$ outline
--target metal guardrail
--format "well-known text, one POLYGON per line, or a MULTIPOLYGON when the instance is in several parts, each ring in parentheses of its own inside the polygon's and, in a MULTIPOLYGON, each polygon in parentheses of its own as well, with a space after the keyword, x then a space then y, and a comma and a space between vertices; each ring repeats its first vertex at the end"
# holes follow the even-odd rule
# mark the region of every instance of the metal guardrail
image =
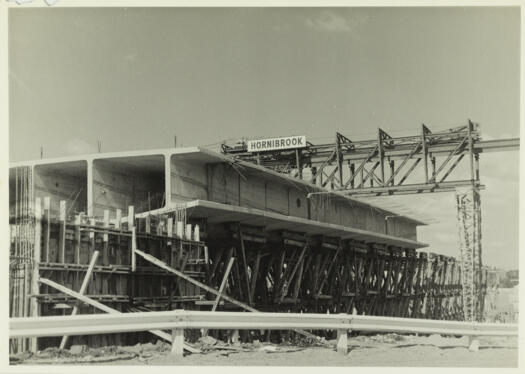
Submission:
POLYGON ((176 311, 109 314, 98 314, 67 316, 58 316, 10 319, 10 338, 98 334, 155 330, 172 330, 172 353, 182 357, 184 329, 232 329, 277 330, 299 329, 312 330, 337 330, 337 347, 339 352, 346 353, 348 331, 360 331, 433 334, 466 335, 470 337, 469 341, 470 347, 479 345, 477 338, 481 336, 517 336, 519 327, 515 324, 476 323, 466 322, 433 320, 340 314, 312 314, 306 313, 218 312, 175 310, 176 311))

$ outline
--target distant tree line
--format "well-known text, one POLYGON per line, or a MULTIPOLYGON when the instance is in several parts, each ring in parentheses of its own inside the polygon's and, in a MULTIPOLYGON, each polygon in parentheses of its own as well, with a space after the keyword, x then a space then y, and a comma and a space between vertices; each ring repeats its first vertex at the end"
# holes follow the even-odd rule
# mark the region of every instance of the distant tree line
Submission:
POLYGON ((502 288, 511 288, 515 286, 519 283, 519 270, 511 270, 506 272, 505 276, 500 279, 499 283, 499 287, 502 288))

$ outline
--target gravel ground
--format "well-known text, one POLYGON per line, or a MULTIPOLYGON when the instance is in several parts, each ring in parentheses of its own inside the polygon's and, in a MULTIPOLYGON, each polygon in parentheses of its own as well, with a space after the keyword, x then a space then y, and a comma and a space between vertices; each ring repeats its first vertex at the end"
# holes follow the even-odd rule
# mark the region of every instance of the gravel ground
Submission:
POLYGON ((229 345, 209 339, 198 344, 204 353, 187 355, 182 360, 174 361, 169 354, 169 345, 164 343, 139 345, 131 347, 108 347, 101 349, 85 349, 80 353, 72 354, 68 351, 49 349, 35 356, 11 357, 12 364, 127 365, 191 365, 246 366, 386 366, 409 367, 517 367, 518 361, 517 338, 480 338, 480 351, 470 352, 467 348, 467 338, 446 338, 438 335, 424 336, 406 336, 394 334, 368 336, 357 336, 349 338, 349 353, 345 355, 338 354, 335 350, 335 341, 329 341, 327 345, 303 347, 282 344, 278 345, 262 343, 229 345))

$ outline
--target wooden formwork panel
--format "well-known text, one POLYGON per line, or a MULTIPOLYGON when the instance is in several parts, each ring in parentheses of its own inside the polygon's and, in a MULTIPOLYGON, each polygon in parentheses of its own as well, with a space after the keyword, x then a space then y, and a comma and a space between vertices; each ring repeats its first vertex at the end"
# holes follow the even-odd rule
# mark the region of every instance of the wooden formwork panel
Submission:
MULTIPOLYGON (((133 271, 132 257, 133 237, 137 247, 199 279, 206 277, 203 243, 175 237, 176 228, 172 217, 166 216, 161 217, 151 216, 136 218, 131 214, 131 220, 124 223, 120 220, 122 216, 121 212, 112 212, 112 219, 108 211, 104 212, 104 218, 79 216, 67 217, 63 214, 59 218, 51 217, 50 211, 45 209, 39 224, 41 235, 41 250, 38 259, 38 270, 40 277, 48 279, 74 291, 78 291, 86 276, 93 254, 98 251, 99 255, 94 266, 85 292, 85 296, 121 312, 130 312, 138 310, 169 310, 179 308, 191 309, 198 308, 196 301, 205 299, 201 291, 194 285, 137 258, 135 271, 133 271)), ((73 306, 77 305, 79 313, 102 313, 93 307, 85 305, 45 284, 41 284, 33 295, 38 301, 38 316, 70 314, 73 306)), ((128 334, 114 334, 86 337, 71 337, 68 344, 87 344, 95 346, 134 344, 138 341, 152 340, 148 333, 130 333, 128 334)), ((38 349, 59 345, 60 338, 43 338, 38 340, 38 349)))

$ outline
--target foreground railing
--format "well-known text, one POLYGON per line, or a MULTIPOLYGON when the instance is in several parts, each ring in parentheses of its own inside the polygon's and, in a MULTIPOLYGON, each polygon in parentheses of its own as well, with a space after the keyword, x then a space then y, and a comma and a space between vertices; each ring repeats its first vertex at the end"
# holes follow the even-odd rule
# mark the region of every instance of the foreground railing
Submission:
POLYGON ((516 324, 475 323, 467 322, 371 316, 362 316, 343 314, 274 313, 216 312, 176 310, 175 311, 111 314, 99 314, 26 318, 10 318, 10 338, 116 333, 155 330, 172 330, 172 353, 181 358, 183 354, 184 338, 184 329, 217 329, 278 330, 300 329, 309 330, 337 330, 337 351, 346 354, 348 342, 348 332, 353 331, 409 333, 463 335, 469 336, 469 349, 476 350, 479 345, 478 336, 518 336, 518 328, 516 324))

